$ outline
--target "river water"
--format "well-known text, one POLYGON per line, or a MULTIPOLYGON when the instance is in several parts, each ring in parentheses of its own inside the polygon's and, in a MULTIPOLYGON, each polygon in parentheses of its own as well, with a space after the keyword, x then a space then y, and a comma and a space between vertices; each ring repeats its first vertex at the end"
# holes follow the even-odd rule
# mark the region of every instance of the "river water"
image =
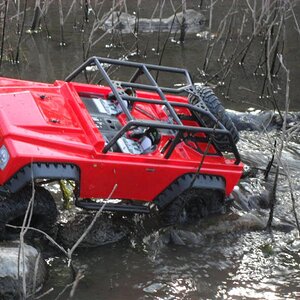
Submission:
MULTIPOLYGON (((144 226, 142 221, 138 220, 128 237, 118 243, 92 248, 79 249, 74 257, 74 267, 83 270, 85 277, 79 284, 74 299, 151 299, 298 299, 300 295, 300 242, 294 219, 287 178, 283 174, 279 176, 276 205, 272 231, 266 230, 269 210, 257 208, 257 199, 269 193, 275 174, 270 174, 269 180, 265 181, 262 172, 258 172, 242 180, 234 192, 238 203, 230 214, 203 220, 196 224, 182 226, 170 231, 166 229, 152 230, 144 226)), ((253 167, 261 168, 266 166, 271 156, 271 152, 267 150, 270 146, 270 140, 279 134, 272 132, 268 134, 246 132, 241 134, 239 146, 244 161, 253 167)), ((71 276, 66 260, 59 255, 48 259, 50 266, 50 276, 44 290, 54 287, 55 291, 45 299, 51 299, 70 282, 71 276)), ((291 180, 295 189, 294 194, 298 204, 300 193, 299 177, 300 178, 299 166, 300 140, 292 142, 283 155, 283 161, 288 168, 291 180)), ((299 204, 296 212, 300 213, 299 204)), ((62 298, 67 297, 68 291, 62 298)))
MULTIPOLYGON (((253 174, 242 180, 234 192, 238 203, 231 214, 202 221, 197 224, 182 227, 171 231, 146 229, 141 221, 137 221, 135 229, 122 241, 114 244, 78 250, 74 258, 75 266, 84 270, 84 277, 77 287, 74 299, 261 299, 300 299, 300 242, 295 222, 287 177, 280 171, 275 212, 274 228, 271 232, 264 229, 268 218, 268 210, 258 208, 257 200, 271 192, 274 169, 266 182, 260 169, 265 169, 272 154, 271 150, 275 139, 280 140, 280 132, 241 132, 241 139, 238 145, 243 161, 254 170, 253 174)), ((209 31, 210 1, 187 1, 187 6, 203 13, 208 20, 199 32, 186 34, 184 45, 178 44, 178 36, 161 33, 158 54, 158 33, 140 33, 137 39, 133 34, 109 33, 90 49, 90 55, 108 56, 116 58, 126 55, 129 59, 151 63, 158 63, 165 43, 162 64, 188 68, 196 81, 205 81, 225 63, 217 60, 217 52, 212 55, 211 62, 204 77, 202 69, 210 37, 217 39, 219 23, 232 4, 230 0, 219 1, 214 5, 212 27, 209 31), (135 56, 137 45, 141 55, 135 56)), ((42 25, 42 30, 34 34, 24 33, 20 54, 20 64, 11 64, 7 59, 2 62, 1 75, 47 82, 64 78, 84 59, 83 41, 87 41, 93 22, 93 10, 90 10, 90 21, 87 25, 82 22, 83 13, 78 3, 77 12, 71 12, 64 26, 64 47, 60 46, 59 14, 57 5, 52 3, 42 25), (45 21, 52 38, 47 38, 45 21)), ((274 106, 266 95, 261 95, 264 78, 263 69, 259 69, 260 75, 253 76, 262 44, 257 41, 249 53, 244 68, 234 65, 230 76, 223 81, 221 77, 209 82, 228 108, 244 111, 251 107, 268 110, 274 106)), ((291 110, 300 110, 298 98, 300 91, 297 87, 299 79, 299 36, 290 16, 287 22, 284 56, 291 78, 290 84, 291 110)), ((47 259, 49 266, 49 278, 43 290, 55 289, 43 298, 54 299, 71 280, 70 270, 64 257, 57 253, 47 259)), ((295 135, 284 150, 282 157, 289 174, 299 214, 300 178, 300 144, 299 135, 295 135)), ((282 110, 285 100, 285 73, 281 72, 279 78, 274 79, 274 93, 282 110)), ((140 17, 150 18, 158 1, 141 1, 140 17)), ((10 26, 7 30, 10 34, 5 42, 5 58, 15 51, 14 27, 10 26)), ((170 2, 166 1, 163 10, 163 19, 171 16, 173 12, 170 2)), ((128 13, 138 12, 135 1, 127 1, 128 13)), ((31 23, 33 7, 29 6, 25 24, 28 30, 31 23)), ((237 33, 229 41, 228 52, 235 48, 237 33)), ((247 40, 251 32, 250 20, 242 38, 247 40)), ((72 1, 62 1, 65 17, 72 1)), ((112 5, 112 1, 104 1, 102 12, 108 11, 112 5)), ((105 32, 99 29, 92 38, 96 40, 105 32)), ((171 77, 162 77, 162 83, 173 81, 171 77)), ((70 289, 59 297, 66 300, 70 289)), ((300 17, 299 6, 295 6, 296 17, 300 17)), ((180 1, 173 1, 175 7, 179 7, 180 1)), ((12 17, 11 24, 16 24, 12 17)), ((160 15, 156 10, 155 17, 160 15)), ((242 18, 240 14, 236 21, 242 18)))

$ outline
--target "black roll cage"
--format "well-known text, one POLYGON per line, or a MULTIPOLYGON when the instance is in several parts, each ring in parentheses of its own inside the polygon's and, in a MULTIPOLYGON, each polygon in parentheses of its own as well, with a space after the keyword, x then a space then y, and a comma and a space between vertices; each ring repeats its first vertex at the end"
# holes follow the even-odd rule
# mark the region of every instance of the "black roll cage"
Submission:
MULTIPOLYGON (((164 156, 167 160, 170 157, 177 144, 182 138, 184 133, 203 133, 208 136, 215 134, 222 134, 227 136, 229 141, 231 150, 235 157, 235 164, 240 164, 240 156, 231 134, 217 118, 209 111, 199 95, 198 95, 189 73, 186 69, 163 66, 155 65, 94 56, 88 59, 64 79, 68 82, 71 81, 84 71, 85 73, 87 67, 96 66, 98 70, 111 89, 122 110, 126 116, 128 121, 106 145, 103 150, 103 153, 107 153, 112 146, 127 132, 137 127, 145 127, 167 129, 176 131, 176 134, 167 152, 164 156), (125 104, 123 100, 128 100, 132 102, 138 102, 149 103, 159 105, 164 105, 168 111, 174 123, 168 123, 164 121, 152 121, 138 120, 134 118, 125 104), (183 124, 175 110, 174 107, 183 107, 189 110, 197 119, 200 124, 203 124, 197 113, 208 116, 217 125, 213 128, 189 126, 183 124), (161 72, 167 72, 180 74, 184 75, 187 84, 179 88, 160 87, 149 71, 154 71, 161 72), (136 69, 129 81, 116 81, 112 80, 105 69, 106 64, 110 65, 131 67, 136 69), (198 97, 199 101, 197 106, 191 104, 171 101, 168 100, 165 93, 179 94, 184 93, 198 97), (141 98, 129 95, 124 92, 123 88, 130 88, 155 92, 160 96, 160 100, 141 98), (141 75, 145 75, 151 84, 143 84, 135 82, 141 75)), ((217 151, 219 149, 215 144, 217 151)))

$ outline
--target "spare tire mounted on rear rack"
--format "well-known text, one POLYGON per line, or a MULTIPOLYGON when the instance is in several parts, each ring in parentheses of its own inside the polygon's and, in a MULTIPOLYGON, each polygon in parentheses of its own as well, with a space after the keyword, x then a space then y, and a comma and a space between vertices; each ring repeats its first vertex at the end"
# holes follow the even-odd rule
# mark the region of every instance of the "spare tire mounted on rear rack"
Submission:
MULTIPOLYGON (((230 132, 233 139, 235 145, 239 140, 239 134, 229 115, 227 114, 225 109, 219 99, 209 87, 195 85, 196 90, 198 95, 191 95, 190 93, 189 100, 190 103, 196 106, 200 105, 200 98, 204 102, 208 109, 225 128, 230 132)), ((231 151, 232 149, 228 136, 221 134, 214 134, 212 139, 216 147, 222 152, 231 151)), ((208 127, 214 128, 216 122, 213 121, 210 117, 194 112, 195 115, 199 115, 199 117, 204 123, 199 125, 204 125, 208 127)))

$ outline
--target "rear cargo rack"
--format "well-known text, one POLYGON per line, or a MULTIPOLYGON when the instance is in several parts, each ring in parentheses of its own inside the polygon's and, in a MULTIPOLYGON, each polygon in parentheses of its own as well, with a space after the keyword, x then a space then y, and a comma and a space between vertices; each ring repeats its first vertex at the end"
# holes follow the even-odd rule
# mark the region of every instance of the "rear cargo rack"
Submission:
MULTIPOLYGON (((209 137, 215 134, 221 134, 227 136, 230 146, 230 152, 234 154, 235 158, 235 164, 240 164, 240 156, 231 134, 224 126, 208 109, 197 92, 190 75, 186 69, 163 66, 99 57, 94 56, 90 58, 81 65, 66 77, 65 81, 71 81, 84 72, 86 72, 87 67, 96 67, 105 81, 107 82, 127 119, 126 125, 118 131, 116 135, 107 143, 103 150, 104 154, 127 132, 137 127, 142 127, 166 129, 173 130, 176 134, 164 157, 168 160, 176 146, 181 140, 184 133, 203 133, 209 137), (125 103, 125 99, 134 102, 140 102, 160 105, 164 105, 172 121, 171 123, 164 121, 157 120, 153 121, 145 120, 138 120, 132 116, 130 110, 125 103), (185 77, 186 84, 180 88, 164 87, 160 87, 149 71, 165 72, 181 74, 185 77), (204 124, 198 115, 204 115, 212 119, 215 125, 214 128, 189 126, 182 123, 174 108, 177 107, 183 107, 189 110, 197 119, 200 124, 204 124), (130 67, 136 69, 129 81, 115 81, 111 79, 106 70, 107 65, 111 66, 126 67, 130 67), (167 100, 165 93, 178 94, 186 94, 198 97, 199 101, 197 106, 190 104, 167 100), (135 89, 155 92, 159 95, 160 99, 151 99, 138 97, 129 95, 124 92, 123 88, 131 88, 135 89), (142 75, 146 76, 150 84, 136 83, 137 79, 142 75)), ((216 144, 214 146, 220 152, 216 144)))

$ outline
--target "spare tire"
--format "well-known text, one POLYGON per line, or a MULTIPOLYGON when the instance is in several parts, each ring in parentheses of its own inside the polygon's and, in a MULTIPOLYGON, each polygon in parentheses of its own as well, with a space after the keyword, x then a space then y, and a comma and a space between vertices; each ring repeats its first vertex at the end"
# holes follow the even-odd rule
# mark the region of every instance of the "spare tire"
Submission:
MULTIPOLYGON (((16 238, 20 231, 20 229, 13 229, 5 225, 9 224, 17 226, 22 226, 25 214, 32 195, 32 187, 29 186, 10 196, 0 198, 0 240, 4 240, 16 238)), ((41 187, 37 186, 35 188, 33 210, 30 226, 41 230, 49 234, 51 234, 58 215, 57 207, 53 198, 49 191, 41 187)), ((30 229, 24 237, 30 238, 36 235, 30 229)))
MULTIPOLYGON (((204 87, 196 86, 197 94, 198 96, 193 95, 189 98, 190 104, 197 105, 200 101, 199 96, 207 107, 210 112, 214 115, 219 122, 223 124, 225 128, 229 131, 233 139, 235 145, 239 140, 239 133, 227 112, 218 98, 214 93, 209 87, 204 87)), ((219 150, 223 152, 228 151, 233 151, 228 136, 221 134, 215 134, 212 139, 214 144, 219 150)), ((196 112, 193 113, 198 116, 204 123, 200 125, 204 125, 211 128, 214 128, 215 124, 214 120, 205 115, 196 112)))

